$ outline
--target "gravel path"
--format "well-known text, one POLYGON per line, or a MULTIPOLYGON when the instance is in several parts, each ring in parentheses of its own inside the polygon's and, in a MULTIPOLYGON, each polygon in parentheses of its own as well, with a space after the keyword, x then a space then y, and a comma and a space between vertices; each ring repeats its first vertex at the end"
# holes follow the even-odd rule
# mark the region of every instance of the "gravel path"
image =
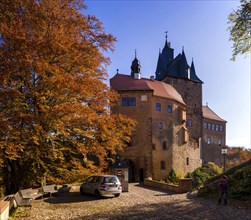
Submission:
POLYGON ((97 199, 92 196, 81 196, 77 190, 67 193, 60 194, 53 198, 45 198, 44 201, 40 200, 35 200, 31 209, 27 208, 24 209, 19 217, 11 218, 14 220, 70 220, 94 220, 98 219, 103 220, 128 220, 148 219, 161 220, 171 219, 173 220, 186 219, 190 220, 194 219, 207 220, 227 219, 242 220, 251 220, 251 204, 247 204, 235 203, 230 200, 227 206, 221 205, 217 205, 215 201, 196 197, 196 195, 192 193, 175 194, 163 191, 142 186, 138 184, 129 184, 129 192, 122 193, 120 197, 116 198, 109 198, 97 199))

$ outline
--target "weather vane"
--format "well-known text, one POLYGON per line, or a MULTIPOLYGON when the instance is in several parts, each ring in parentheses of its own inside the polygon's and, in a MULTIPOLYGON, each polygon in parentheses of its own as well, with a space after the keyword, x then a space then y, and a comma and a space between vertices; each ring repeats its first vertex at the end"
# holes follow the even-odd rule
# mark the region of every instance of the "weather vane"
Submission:
POLYGON ((166 30, 164 33, 166 34, 165 38, 167 39, 167 35, 168 31, 166 30))

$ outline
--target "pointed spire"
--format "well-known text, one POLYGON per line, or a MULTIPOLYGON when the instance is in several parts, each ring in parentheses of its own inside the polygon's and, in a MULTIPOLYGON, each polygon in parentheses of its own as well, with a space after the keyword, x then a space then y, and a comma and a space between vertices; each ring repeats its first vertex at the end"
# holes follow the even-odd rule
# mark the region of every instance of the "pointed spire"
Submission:
POLYGON ((190 79, 197 82, 203 83, 198 77, 196 74, 194 63, 193 59, 192 57, 191 70, 190 71, 191 75, 190 73, 191 77, 190 79))
POLYGON ((165 39, 165 46, 168 46, 167 37, 167 35, 168 31, 166 29, 165 34, 166 34, 165 37, 166 41, 165 39))
POLYGON ((191 69, 193 69, 194 70, 194 74, 195 73, 194 62, 192 57, 191 69))
POLYGON ((165 33, 165 40, 166 38, 165 43, 165 47, 171 48, 170 47, 170 42, 167 41, 168 34, 167 36, 168 31, 163 32, 165 33))
POLYGON ((167 75, 167 71, 169 66, 173 60, 174 56, 174 51, 171 47, 170 44, 171 43, 167 41, 168 35, 168 31, 165 31, 165 44, 162 50, 159 51, 159 55, 157 63, 156 71, 155 72, 157 81, 158 80, 160 80, 167 75))
POLYGON ((189 68, 190 68, 188 64, 187 65, 187 61, 184 50, 184 46, 182 46, 182 53, 180 59, 179 73, 179 77, 184 78, 190 78, 190 74, 189 70, 190 72, 189 68))

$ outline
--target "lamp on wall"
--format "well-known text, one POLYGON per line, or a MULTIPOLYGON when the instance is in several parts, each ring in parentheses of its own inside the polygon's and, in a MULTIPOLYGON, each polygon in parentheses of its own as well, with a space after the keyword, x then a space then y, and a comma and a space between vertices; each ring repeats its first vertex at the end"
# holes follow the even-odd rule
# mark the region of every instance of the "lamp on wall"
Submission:
POLYGON ((223 171, 225 174, 226 162, 227 148, 223 148, 221 149, 221 153, 223 156, 224 162, 223 167, 223 171))

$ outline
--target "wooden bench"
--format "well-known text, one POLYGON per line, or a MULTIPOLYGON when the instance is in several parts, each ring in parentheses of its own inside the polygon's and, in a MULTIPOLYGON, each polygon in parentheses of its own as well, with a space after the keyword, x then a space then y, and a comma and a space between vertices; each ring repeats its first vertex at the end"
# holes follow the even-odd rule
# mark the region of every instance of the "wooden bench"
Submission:
POLYGON ((42 191, 43 195, 49 194, 50 198, 51 198, 52 194, 57 193, 58 192, 57 187, 56 185, 44 185, 46 186, 42 186, 42 191))

